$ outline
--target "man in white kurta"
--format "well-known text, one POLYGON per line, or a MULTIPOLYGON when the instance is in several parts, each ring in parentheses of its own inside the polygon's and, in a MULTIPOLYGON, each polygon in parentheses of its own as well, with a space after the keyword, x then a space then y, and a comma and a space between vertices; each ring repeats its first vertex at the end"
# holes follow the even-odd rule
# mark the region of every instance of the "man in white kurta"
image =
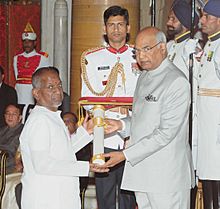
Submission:
POLYGON ((208 40, 204 48, 204 52, 202 56, 198 73, 198 135, 198 152, 197 175, 202 182, 204 202, 204 209, 220 209, 220 159, 220 97, 219 99, 220 93, 220 1, 214 0, 210 0, 204 7, 203 15, 200 20, 203 33, 208 34, 208 40))
MULTIPOLYGON (((91 141, 91 138, 87 132, 83 127, 79 127, 76 133, 75 140, 71 140, 69 132, 60 116, 61 112, 56 110, 62 101, 63 95, 62 85, 56 70, 52 67, 47 68, 42 68, 35 72, 33 76, 33 94, 37 102, 37 104, 30 114, 20 137, 21 153, 24 167, 22 179, 22 183, 23 187, 22 192, 22 209, 81 209, 79 190, 79 176, 87 176, 90 170, 95 171, 88 162, 77 161, 75 154, 78 150, 91 141)), ((88 126, 84 126, 88 129, 88 126)))
POLYGON ((187 79, 181 71, 166 58, 166 38, 164 34, 156 28, 149 27, 140 31, 136 39, 135 49, 137 61, 143 70, 138 80, 134 96, 132 117, 119 121, 107 122, 107 128, 111 129, 111 123, 117 123, 116 129, 122 129, 121 134, 125 136, 130 133, 130 142, 128 148, 121 152, 116 152, 105 154, 105 157, 111 157, 106 166, 113 166, 119 162, 126 159, 126 163, 122 183, 122 189, 135 191, 136 198, 139 209, 189 209, 191 181, 193 170, 191 155, 188 139, 188 119, 190 99, 190 87, 187 79))

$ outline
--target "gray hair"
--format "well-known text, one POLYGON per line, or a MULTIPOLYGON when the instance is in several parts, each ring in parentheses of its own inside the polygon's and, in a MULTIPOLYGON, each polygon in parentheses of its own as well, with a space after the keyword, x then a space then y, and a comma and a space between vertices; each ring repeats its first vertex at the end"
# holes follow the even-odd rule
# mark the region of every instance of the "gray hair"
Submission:
POLYGON ((157 43, 161 42, 162 43, 167 43, 166 34, 165 36, 164 32, 160 31, 158 31, 156 35, 156 39, 157 43))
POLYGON ((44 73, 50 71, 56 73, 59 77, 59 70, 56 68, 52 66, 48 66, 50 67, 43 67, 38 69, 33 73, 32 78, 32 84, 33 88, 41 88, 42 76, 44 73))

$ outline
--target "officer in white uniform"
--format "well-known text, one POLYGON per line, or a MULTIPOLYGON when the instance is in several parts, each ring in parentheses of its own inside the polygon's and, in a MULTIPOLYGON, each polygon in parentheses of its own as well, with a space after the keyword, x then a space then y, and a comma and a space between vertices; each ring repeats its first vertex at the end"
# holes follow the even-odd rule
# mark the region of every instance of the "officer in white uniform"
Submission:
POLYGON ((23 34, 22 35, 22 40, 23 48, 24 52, 20 53, 15 56, 14 55, 14 60, 13 64, 16 81, 16 83, 15 87, 17 91, 18 97, 18 103, 27 105, 30 104, 34 104, 34 99, 31 92, 32 90, 31 79, 32 75, 37 68, 43 67, 50 66, 48 56, 48 54, 44 52, 36 52, 35 47, 36 49, 36 42, 37 36, 29 22, 27 24, 23 34))
POLYGON ((204 52, 202 56, 198 74, 198 148, 197 175, 202 182, 204 202, 204 209, 220 209, 220 136, 220 67, 220 0, 209 0, 205 6, 203 11, 203 15, 200 20, 202 29, 202 32, 208 34, 208 40, 204 48, 204 52))
MULTIPOLYGON (((189 77, 189 55, 199 50, 200 46, 199 48, 198 40, 190 39, 191 16, 191 6, 185 1, 181 1, 177 0, 179 1, 174 1, 173 6, 172 6, 168 17, 167 26, 167 32, 168 36, 174 36, 174 40, 170 40, 167 45, 168 52, 168 56, 169 60, 175 64, 186 76, 188 79, 189 77)), ((195 14, 195 25, 197 26, 199 19, 197 14, 195 14)))
MULTIPOLYGON (((192 10, 191 5, 185 1, 176 0, 173 4, 170 11, 168 16, 167 27, 167 32, 168 36, 172 36, 175 38, 167 43, 168 53, 168 59, 172 62, 185 74, 188 79, 189 77, 189 62, 190 54, 194 52, 193 79, 193 112, 192 137, 191 141, 194 166, 195 171, 196 169, 197 147, 197 111, 196 107, 197 89, 197 71, 198 67, 196 58, 201 55, 201 48, 198 42, 198 40, 194 39, 190 39, 191 18, 191 14, 192 10)), ((191 208, 195 209, 195 203, 196 197, 197 187, 192 191, 191 202, 191 208)), ((195 28, 197 28, 199 20, 197 13, 195 13, 195 28)))
MULTIPOLYGON (((82 56, 83 60, 82 67, 82 97, 133 97, 134 92, 138 75, 137 65, 132 52, 133 48, 126 44, 128 34, 130 30, 128 13, 127 9, 122 8, 118 6, 113 6, 104 11, 104 20, 105 24, 104 28, 105 32, 105 38, 109 45, 105 47, 98 48, 86 51, 82 56)), ((134 196, 125 191, 120 190, 121 180, 124 167, 124 162, 122 164, 111 169, 111 171, 106 175, 96 175, 96 188, 98 204, 98 209, 105 209, 116 208, 116 190, 118 186, 118 201, 119 209, 130 209, 135 208, 135 203, 134 196)), ((117 134, 113 134, 104 139, 105 152, 108 152, 116 150, 122 150, 125 142, 123 138, 117 134)), ((110 110, 106 112, 106 117, 118 119, 128 116, 123 108, 122 111, 112 111, 110 110)))

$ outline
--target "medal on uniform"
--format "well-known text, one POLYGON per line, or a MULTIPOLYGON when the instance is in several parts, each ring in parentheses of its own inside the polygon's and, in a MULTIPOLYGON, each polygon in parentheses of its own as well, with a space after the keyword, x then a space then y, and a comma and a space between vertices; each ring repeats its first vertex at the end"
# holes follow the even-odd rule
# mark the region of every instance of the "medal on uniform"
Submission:
POLYGON ((210 62, 212 59, 214 52, 213 51, 209 51, 208 53, 207 60, 208 61, 210 62))

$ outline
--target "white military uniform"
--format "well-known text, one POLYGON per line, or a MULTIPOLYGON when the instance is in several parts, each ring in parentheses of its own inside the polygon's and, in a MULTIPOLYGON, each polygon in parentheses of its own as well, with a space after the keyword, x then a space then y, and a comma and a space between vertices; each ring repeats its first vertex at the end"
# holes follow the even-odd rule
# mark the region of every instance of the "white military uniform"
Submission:
MULTIPOLYGON (((128 45, 126 45, 119 49, 118 51, 110 47, 103 47, 97 50, 90 52, 86 55, 86 68, 87 74, 89 81, 93 88, 97 92, 101 92, 105 87, 107 83, 108 77, 112 69, 117 62, 118 61, 123 64, 125 75, 125 85, 123 84, 122 77, 118 75, 116 86, 113 96, 116 97, 133 97, 134 92, 139 73, 136 61, 133 57, 133 53, 132 52, 133 48, 128 45)), ((105 137, 104 146, 113 149, 122 149, 124 145, 124 141, 118 134, 114 134, 116 135, 106 138, 105 137)), ((87 87, 83 79, 82 80, 82 87, 81 96, 84 97, 96 97, 87 87)), ((126 116, 117 113, 106 111, 106 117, 117 119, 121 118, 126 116)))
POLYGON ((24 52, 19 54, 14 57, 14 61, 13 65, 15 74, 16 82, 15 89, 17 90, 18 98, 18 103, 21 104, 34 104, 34 99, 32 95, 32 88, 31 79, 33 72, 37 69, 42 67, 46 67, 50 66, 49 60, 48 56, 44 55, 46 53, 39 53, 34 50, 32 52, 28 53, 24 52))
MULTIPOLYGON (((175 64, 185 75, 189 80, 189 57, 191 53, 195 53, 197 51, 196 47, 200 48, 198 41, 194 39, 190 39, 190 31, 187 31, 187 32, 175 38, 175 40, 172 40, 167 43, 168 55, 169 60, 175 64)), ((197 125, 197 109, 196 105, 197 95, 197 80, 198 68, 197 63, 195 56, 194 56, 193 77, 193 127, 192 146, 192 150, 194 166, 194 167, 196 171, 197 151, 198 136, 197 125)))
POLYGON ((198 153, 197 174, 199 177, 199 179, 206 180, 206 179, 213 180, 220 180, 220 115, 220 98, 215 95, 220 93, 220 31, 213 36, 210 36, 205 46, 203 56, 202 56, 198 74, 198 114, 198 153))
POLYGON ((89 170, 89 162, 81 161, 77 161, 75 154, 77 152, 84 146, 89 143, 92 139, 85 130, 84 128, 80 127, 77 130, 74 140, 71 140, 69 132, 60 116, 60 111, 55 112, 51 111, 44 107, 40 106, 35 106, 28 118, 20 137, 20 141, 21 153, 24 167, 24 171, 22 177, 22 209, 79 209, 81 208, 79 192, 79 176, 88 176, 89 170))

